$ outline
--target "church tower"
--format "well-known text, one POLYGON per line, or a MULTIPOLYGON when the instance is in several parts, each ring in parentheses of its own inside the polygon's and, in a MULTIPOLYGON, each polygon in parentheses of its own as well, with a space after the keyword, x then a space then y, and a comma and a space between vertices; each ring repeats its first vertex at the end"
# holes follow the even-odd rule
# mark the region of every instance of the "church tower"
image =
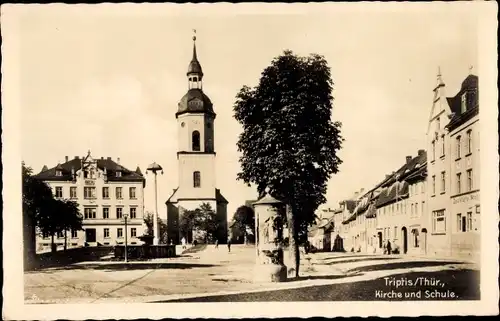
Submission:
POLYGON ((216 187, 216 170, 215 166, 216 154, 214 144, 215 119, 216 117, 211 100, 203 91, 203 71, 197 56, 196 45, 196 36, 193 36, 193 55, 187 71, 188 91, 180 100, 175 116, 177 120, 178 146, 177 158, 178 162, 178 186, 166 203, 167 207, 167 222, 168 238, 177 243, 184 236, 190 243, 193 237, 202 237, 199 233, 184 235, 179 230, 179 222, 185 210, 195 210, 205 203, 209 204, 216 213, 219 221, 220 230, 217 236, 220 243, 225 242, 227 237, 227 201, 216 187))

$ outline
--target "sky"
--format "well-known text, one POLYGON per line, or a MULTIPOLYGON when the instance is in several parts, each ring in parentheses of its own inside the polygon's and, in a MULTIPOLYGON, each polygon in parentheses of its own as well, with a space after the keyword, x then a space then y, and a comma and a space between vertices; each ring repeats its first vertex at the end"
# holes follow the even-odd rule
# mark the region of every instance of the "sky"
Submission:
MULTIPOLYGON (((165 169, 158 181, 158 203, 160 216, 166 216, 165 202, 177 184, 177 127, 175 115, 178 102, 187 90, 186 71, 192 55, 192 30, 197 29, 197 53, 204 72, 204 91, 212 100, 217 117, 215 122, 216 178, 218 187, 229 202, 228 217, 247 200, 256 198, 256 191, 235 178, 240 169, 236 144, 241 128, 232 115, 236 94, 243 85, 255 86, 264 68, 287 48, 301 55, 316 53, 324 55, 330 65, 334 84, 332 119, 342 122, 342 134, 346 141, 338 155, 344 162, 329 182, 326 206, 337 207, 339 202, 361 188, 369 189, 403 164, 407 155, 416 155, 419 149, 425 149, 425 134, 439 65, 449 96, 455 95, 471 66, 477 66, 477 18, 474 11, 462 6, 427 6, 428 10, 411 10, 411 6, 371 6, 366 3, 362 6, 333 6, 308 12, 293 10, 232 10, 225 11, 207 10, 207 6, 177 6, 155 5, 125 6, 29 6, 19 15, 18 26, 21 153, 23 160, 37 172, 45 165, 53 167, 65 157, 84 156, 89 149, 94 157, 120 158, 122 165, 133 170, 139 166, 143 172, 150 163, 157 162, 165 169)), ((149 174, 145 194, 146 210, 154 210, 154 183, 149 174)))

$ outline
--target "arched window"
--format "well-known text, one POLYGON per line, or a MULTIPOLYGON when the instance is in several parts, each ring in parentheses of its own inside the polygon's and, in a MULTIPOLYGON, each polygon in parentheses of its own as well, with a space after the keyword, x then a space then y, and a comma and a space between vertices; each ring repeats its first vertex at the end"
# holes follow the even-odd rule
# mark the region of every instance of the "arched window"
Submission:
POLYGON ((200 133, 197 131, 193 131, 192 136, 192 150, 195 151, 200 151, 200 133))
POLYGON ((193 185, 196 189, 197 188, 201 186, 201 176, 199 171, 195 171, 194 173, 193 171, 193 185))

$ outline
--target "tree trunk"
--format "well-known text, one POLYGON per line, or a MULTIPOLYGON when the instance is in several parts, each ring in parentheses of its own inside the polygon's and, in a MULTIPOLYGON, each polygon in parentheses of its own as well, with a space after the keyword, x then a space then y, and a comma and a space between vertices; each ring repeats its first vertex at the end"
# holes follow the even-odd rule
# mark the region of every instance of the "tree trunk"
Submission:
POLYGON ((67 230, 65 230, 64 233, 65 240, 64 243, 64 251, 68 250, 67 249, 67 230))
POLYGON ((56 252, 56 249, 54 241, 54 234, 52 231, 51 236, 51 251, 52 253, 56 252))
POLYGON ((292 206, 286 204, 286 215, 288 224, 289 234, 289 253, 290 263, 294 265, 293 269, 288 265, 288 275, 292 274, 294 271, 295 277, 299 277, 300 255, 299 249, 298 234, 296 227, 292 206))

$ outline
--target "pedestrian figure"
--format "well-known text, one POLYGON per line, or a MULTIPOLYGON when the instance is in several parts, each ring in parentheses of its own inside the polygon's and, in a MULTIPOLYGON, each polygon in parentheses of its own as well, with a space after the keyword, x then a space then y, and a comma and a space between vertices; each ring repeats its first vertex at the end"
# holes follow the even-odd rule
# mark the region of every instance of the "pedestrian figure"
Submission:
POLYGON ((391 252, 391 244, 389 240, 387 242, 387 254, 389 254, 390 256, 391 252))
POLYGON ((231 240, 229 237, 227 243, 228 248, 228 252, 231 252, 231 240))
POLYGON ((173 241, 174 240, 170 239, 170 245, 173 245, 173 241))
POLYGON ((218 239, 216 239, 215 244, 215 248, 218 248, 218 239))
POLYGON ((182 249, 186 249, 186 240, 184 236, 181 241, 182 247, 182 249))

